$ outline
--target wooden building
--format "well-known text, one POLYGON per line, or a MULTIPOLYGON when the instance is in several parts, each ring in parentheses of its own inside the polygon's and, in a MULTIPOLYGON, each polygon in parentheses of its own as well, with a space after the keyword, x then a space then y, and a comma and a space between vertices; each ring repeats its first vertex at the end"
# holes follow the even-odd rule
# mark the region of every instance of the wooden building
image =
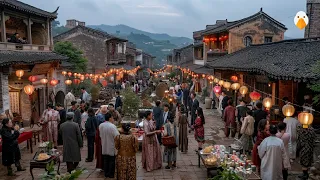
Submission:
POLYGON ((53 41, 51 33, 51 22, 57 18, 57 10, 53 12, 48 12, 21 2, 14 0, 15 1, 0 0, 1 18, 1 22, 0 63, 0 89, 1 93, 0 100, 0 113, 9 110, 17 116, 19 115, 24 121, 30 121, 31 117, 36 120, 45 108, 51 94, 53 98, 57 91, 56 87, 46 84, 44 85, 39 82, 41 78, 47 78, 49 81, 53 79, 58 79, 58 75, 56 69, 59 68, 61 61, 68 58, 52 52, 53 46, 53 41), (32 84, 35 90, 30 97, 25 93, 23 88, 28 84, 32 84), (36 76, 35 81, 31 83, 28 79, 31 76, 36 76), (17 77, 16 72, 20 72, 21 78, 17 77))

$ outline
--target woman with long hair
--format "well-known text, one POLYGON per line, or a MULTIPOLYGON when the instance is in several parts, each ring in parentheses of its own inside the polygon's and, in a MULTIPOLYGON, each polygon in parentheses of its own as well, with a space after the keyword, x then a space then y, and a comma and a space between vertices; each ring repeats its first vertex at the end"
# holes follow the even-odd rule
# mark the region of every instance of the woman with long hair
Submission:
POLYGON ((205 117, 204 119, 203 111, 201 107, 198 107, 196 111, 197 118, 196 116, 195 122, 193 126, 195 134, 193 135, 195 135, 195 139, 198 143, 198 150, 202 150, 202 146, 205 141, 204 136, 204 126, 203 126, 205 123, 205 117))
POLYGON ((186 114, 185 107, 181 105, 180 110, 178 122, 179 132, 179 150, 182 152, 187 152, 188 150, 188 119, 186 114))
POLYGON ((254 119, 252 116, 252 111, 250 110, 246 112, 246 116, 243 121, 242 124, 240 132, 241 134, 241 138, 238 140, 241 142, 244 153, 252 153, 248 151, 251 151, 253 147, 253 140, 252 135, 254 131, 254 119))
POLYGON ((130 124, 123 124, 122 127, 122 133, 119 135, 115 137, 115 147, 118 151, 118 153, 116 157, 117 169, 117 179, 120 180, 136 180, 136 152, 138 151, 139 145, 137 138, 131 134, 130 133, 130 124))
POLYGON ((253 164, 257 167, 258 172, 260 173, 260 170, 261 160, 258 154, 258 147, 264 139, 270 136, 269 129, 270 125, 268 120, 264 119, 262 119, 258 124, 258 133, 256 141, 253 148, 252 155, 252 160, 253 164))
POLYGON ((145 119, 143 121, 143 128, 144 132, 142 144, 142 164, 144 169, 149 172, 156 169, 160 169, 162 166, 161 148, 158 140, 157 139, 157 134, 161 133, 161 130, 156 130, 156 126, 154 122, 152 120, 152 116, 153 116, 151 111, 146 111, 145 115, 145 119))

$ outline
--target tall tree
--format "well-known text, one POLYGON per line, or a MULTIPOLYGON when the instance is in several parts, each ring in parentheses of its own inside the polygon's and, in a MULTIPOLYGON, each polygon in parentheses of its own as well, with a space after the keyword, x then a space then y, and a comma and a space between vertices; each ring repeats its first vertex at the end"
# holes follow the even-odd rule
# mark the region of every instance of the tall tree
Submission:
MULTIPOLYGON (((318 81, 316 82, 311 85, 310 84, 310 89, 314 91, 314 93, 315 91, 317 95, 313 98, 314 104, 316 104, 316 105, 320 104, 320 81, 318 81)), ((315 66, 314 65, 313 71, 315 74, 320 75, 320 62, 319 60, 315 66)))
POLYGON ((84 57, 83 56, 83 52, 75 47, 71 42, 65 41, 63 42, 59 42, 55 43, 54 47, 54 51, 60 54, 67 56, 69 59, 69 64, 70 62, 73 66, 75 71, 78 72, 86 72, 87 61, 89 61, 84 57))
POLYGON ((52 22, 52 28, 58 27, 60 24, 60 22, 55 20, 53 21, 52 22))

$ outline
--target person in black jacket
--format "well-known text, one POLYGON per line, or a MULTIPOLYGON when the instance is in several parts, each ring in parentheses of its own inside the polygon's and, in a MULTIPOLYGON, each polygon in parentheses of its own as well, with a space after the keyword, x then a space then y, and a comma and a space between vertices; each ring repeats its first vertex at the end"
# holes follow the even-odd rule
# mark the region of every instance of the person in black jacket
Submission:
POLYGON ((87 138, 88 156, 86 159, 86 162, 91 162, 93 161, 94 149, 94 145, 96 130, 98 126, 98 122, 95 116, 95 112, 94 112, 93 108, 89 108, 88 111, 88 118, 85 124, 85 130, 87 138))
POLYGON ((191 94, 191 102, 189 103, 192 103, 191 110, 191 126, 194 125, 195 120, 197 116, 196 113, 196 111, 199 106, 199 102, 196 98, 196 94, 197 93, 193 92, 191 94))
POLYGON ((2 139, 2 164, 7 167, 8 174, 6 175, 10 176, 14 176, 13 170, 11 166, 13 163, 17 167, 17 171, 24 171, 27 169, 22 168, 20 163, 21 155, 20 150, 18 144, 18 138, 20 134, 18 130, 18 128, 14 129, 12 121, 7 118, 6 118, 2 120, 2 124, 3 126, 0 132, 2 139))
POLYGON ((120 96, 120 92, 118 91, 117 90, 116 94, 115 109, 119 111, 120 113, 122 106, 122 100, 120 96))
MULTIPOLYGON (((188 111, 188 106, 190 97, 190 93, 188 85, 186 84, 183 90, 183 103, 186 111, 187 109, 188 111)), ((187 115, 188 117, 188 113, 186 113, 187 115)))
MULTIPOLYGON (((161 101, 159 100, 157 101, 156 102, 156 107, 153 107, 153 119, 155 120, 156 126, 156 130, 161 130, 161 126, 162 127, 164 122, 163 117, 163 111, 160 106, 161 105, 161 101)), ((161 134, 159 134, 161 133, 157 134, 158 140, 160 144, 162 144, 161 139, 161 134)))
POLYGON ((257 102, 256 107, 257 111, 256 109, 253 113, 253 116, 255 120, 254 125, 254 131, 253 138, 255 138, 257 136, 258 132, 258 125, 260 121, 260 120, 265 119, 266 119, 268 114, 266 113, 268 112, 263 111, 262 108, 262 104, 261 102, 257 102))
MULTIPOLYGON (((60 129, 60 125, 65 122, 66 122, 66 111, 62 105, 58 103, 57 102, 56 108, 60 115, 60 121, 58 125, 58 132, 60 129)), ((60 133, 58 135, 58 145, 63 145, 62 137, 60 133)))
POLYGON ((224 109, 228 106, 228 102, 230 98, 226 95, 225 90, 224 92, 223 90, 221 95, 225 98, 223 98, 221 103, 222 109, 222 116, 224 113, 224 109))

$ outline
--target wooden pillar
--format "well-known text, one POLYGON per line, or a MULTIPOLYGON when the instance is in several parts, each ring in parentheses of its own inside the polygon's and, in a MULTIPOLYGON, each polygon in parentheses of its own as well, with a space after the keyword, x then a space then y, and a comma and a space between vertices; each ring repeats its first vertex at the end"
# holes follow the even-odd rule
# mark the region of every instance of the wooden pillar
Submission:
POLYGON ((1 13, 1 41, 3 42, 7 42, 6 33, 5 19, 5 15, 3 10, 1 13))
POLYGON ((32 27, 31 27, 33 23, 30 18, 28 18, 28 22, 27 27, 28 25, 27 29, 28 37, 28 43, 31 44, 32 44, 32 27))
POLYGON ((276 98, 275 100, 276 92, 276 83, 272 83, 272 105, 275 105, 276 103, 276 98))
POLYGON ((207 60, 207 47, 206 43, 203 43, 203 56, 204 64, 206 64, 207 60))

